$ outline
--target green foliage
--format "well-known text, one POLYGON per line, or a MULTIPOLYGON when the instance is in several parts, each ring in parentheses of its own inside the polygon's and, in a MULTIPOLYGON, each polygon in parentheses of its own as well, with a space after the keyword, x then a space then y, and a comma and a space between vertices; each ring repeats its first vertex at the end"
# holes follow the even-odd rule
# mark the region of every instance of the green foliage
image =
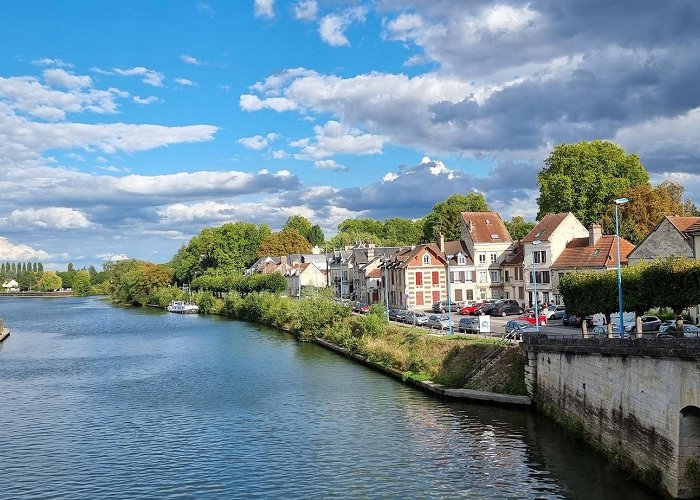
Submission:
POLYGON ((73 278, 73 284, 72 288, 74 296, 87 296, 91 294, 91 280, 89 271, 85 270, 79 270, 73 278))
POLYGON ((423 242, 432 242, 436 240, 439 233, 443 234, 446 240, 458 240, 461 236, 462 212, 478 212, 489 211, 489 207, 482 193, 469 193, 466 195, 456 194, 451 196, 447 199, 434 205, 432 210, 425 218, 423 228, 423 242))
POLYGON ((192 238, 186 246, 181 247, 170 263, 174 270, 176 282, 183 284, 191 282, 195 278, 195 273, 202 274, 209 269, 215 269, 220 272, 241 272, 256 260, 258 248, 263 240, 272 233, 270 228, 265 224, 258 225, 242 222, 226 223, 219 227, 206 228, 198 235, 192 238))
POLYGON ((281 273, 261 274, 245 275, 233 273, 225 274, 206 274, 194 280, 191 286, 193 290, 204 290, 215 293, 228 292, 234 292, 244 296, 254 292, 262 292, 281 293, 287 290, 287 280, 281 273))
POLYGON ((419 243, 422 233, 423 225, 422 221, 413 221, 409 219, 395 217, 381 221, 369 218, 347 219, 338 225, 339 233, 328 241, 327 248, 341 248, 347 245, 353 245, 359 243, 373 243, 383 246, 406 246, 419 243))
POLYGON ((316 246, 322 246, 325 240, 325 236, 320 226, 317 224, 312 226, 307 237, 310 244, 316 246))
POLYGON ((304 236, 294 229, 288 229, 277 233, 273 233, 265 238, 261 243, 256 252, 258 257, 271 256, 286 256, 292 254, 299 254, 308 253, 312 250, 309 242, 304 236))
POLYGON ((56 272, 52 271, 47 271, 42 274, 37 283, 37 289, 44 291, 51 291, 60 289, 62 286, 62 281, 60 276, 58 276, 56 272))
POLYGON ((134 259, 127 259, 106 266, 109 270, 111 278, 111 296, 113 301, 120 304, 128 304, 147 305, 151 290, 155 288, 166 287, 172 283, 173 275, 172 269, 168 267, 134 259))
POLYGON ((169 305, 171 301, 178 300, 185 300, 187 295, 184 291, 177 287, 173 286, 166 287, 160 287, 152 288, 149 292, 147 300, 147 304, 155 305, 165 309, 169 305))
POLYGON ((505 220, 504 219, 504 223, 509 233, 514 241, 523 239, 535 226, 537 224, 534 222, 530 222, 526 221, 522 216, 513 216, 510 222, 505 220))
POLYGON ((637 155, 628 154, 620 147, 610 142, 597 140, 590 142, 583 141, 575 144, 563 144, 556 146, 545 161, 545 166, 538 176, 538 183, 540 187, 540 196, 537 201, 539 207, 538 220, 548 213, 573 212, 585 226, 602 220, 610 205, 625 189, 642 184, 648 184, 649 178, 637 155))
POLYGON ((193 302, 199 307, 199 311, 205 314, 220 313, 223 309, 223 301, 216 299, 211 292, 206 291, 196 292, 192 298, 193 302))

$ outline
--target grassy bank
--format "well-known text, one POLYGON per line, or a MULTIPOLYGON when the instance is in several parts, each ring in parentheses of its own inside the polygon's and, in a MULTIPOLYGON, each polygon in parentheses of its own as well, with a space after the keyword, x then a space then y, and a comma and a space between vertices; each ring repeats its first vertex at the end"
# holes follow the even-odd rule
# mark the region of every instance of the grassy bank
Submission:
MULTIPOLYGON (((303 341, 320 338, 344 348, 351 354, 361 354, 374 363, 403 372, 405 376, 419 380, 430 380, 450 388, 466 388, 515 395, 527 395, 524 380, 524 359, 518 347, 506 345, 496 340, 453 335, 449 337, 428 335, 426 330, 387 323, 384 309, 375 306, 366 317, 353 315, 348 307, 342 306, 318 294, 298 300, 269 293, 250 293, 244 297, 231 293, 221 300, 208 292, 198 292, 191 297, 203 313, 224 315, 232 318, 252 321, 290 332, 303 341)), ((180 292, 175 289, 154 290, 150 303, 164 307, 174 298, 179 298, 180 292)))

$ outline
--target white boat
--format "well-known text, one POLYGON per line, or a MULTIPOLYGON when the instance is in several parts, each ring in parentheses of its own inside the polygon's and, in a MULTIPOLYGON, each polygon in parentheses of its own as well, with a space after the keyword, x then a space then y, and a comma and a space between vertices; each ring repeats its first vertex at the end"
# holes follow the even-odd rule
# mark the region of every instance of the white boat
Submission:
POLYGON ((197 314, 199 309, 197 305, 187 303, 183 301, 171 301, 171 303, 167 306, 167 310, 170 312, 184 314, 197 314))

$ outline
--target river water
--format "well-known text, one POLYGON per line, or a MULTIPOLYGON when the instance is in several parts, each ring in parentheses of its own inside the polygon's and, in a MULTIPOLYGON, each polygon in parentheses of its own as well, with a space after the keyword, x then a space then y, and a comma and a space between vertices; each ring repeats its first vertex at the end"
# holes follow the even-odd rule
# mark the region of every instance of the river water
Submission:
POLYGON ((285 334, 251 324, 209 317, 175 315, 148 308, 121 309, 97 298, 0 298, 0 315, 13 333, 0 347, 0 498, 146 498, 150 497, 373 498, 653 498, 653 494, 631 480, 584 445, 569 439, 547 420, 531 413, 439 401, 316 345, 296 342, 285 334))

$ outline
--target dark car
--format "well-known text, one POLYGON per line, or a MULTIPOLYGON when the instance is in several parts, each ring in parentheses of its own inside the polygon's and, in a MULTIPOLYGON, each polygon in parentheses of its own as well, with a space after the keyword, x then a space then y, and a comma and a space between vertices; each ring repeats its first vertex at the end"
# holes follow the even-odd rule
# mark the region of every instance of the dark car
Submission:
POLYGON ((390 309, 389 312, 389 319, 395 321, 402 321, 404 317, 405 319, 406 310, 400 309, 390 309))
MULTIPOLYGON (((582 326, 583 320, 581 317, 576 315, 567 313, 563 316, 562 320, 562 324, 566 326, 571 326, 578 327, 582 326)), ((592 315, 590 315, 585 317, 586 325, 590 327, 594 326, 594 324, 592 315)))
POLYGON ((356 302, 353 308, 353 311, 359 313, 366 314, 368 313, 370 308, 369 304, 360 302, 356 302))
POLYGON ((515 301, 509 300, 504 300, 496 303, 489 313, 490 315, 495 316, 519 315, 524 312, 522 308, 515 301))
POLYGON ((484 303, 478 308, 474 311, 474 315, 489 315, 492 309, 494 308, 495 304, 493 303, 484 303))
POLYGON ((461 318, 458 324, 458 331, 465 333, 479 333, 479 319, 472 317, 465 317, 461 318))

